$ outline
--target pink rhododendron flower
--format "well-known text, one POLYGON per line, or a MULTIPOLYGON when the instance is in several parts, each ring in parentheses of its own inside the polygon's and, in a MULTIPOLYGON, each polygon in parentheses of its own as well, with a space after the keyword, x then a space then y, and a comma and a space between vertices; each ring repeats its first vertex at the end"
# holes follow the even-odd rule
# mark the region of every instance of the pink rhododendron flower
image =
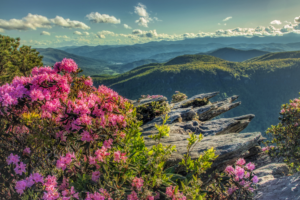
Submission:
POLYGON ((255 175, 252 179, 253 183, 257 183, 258 181, 258 177, 256 176, 255 175))
POLYGON ((113 142, 113 139, 110 138, 109 140, 105 140, 103 144, 105 148, 106 148, 110 149, 113 142))
POLYGON ((251 171, 253 171, 255 169, 255 165, 253 163, 249 162, 246 166, 247 169, 251 171))
POLYGON ((127 200, 139 200, 139 199, 136 192, 134 191, 132 191, 130 195, 127 196, 127 200))
POLYGON ((20 159, 21 158, 17 155, 13 155, 12 153, 8 156, 7 161, 8 165, 10 165, 12 163, 17 165, 20 159))
POLYGON ((88 86, 92 86, 93 84, 93 83, 92 79, 89 75, 86 80, 85 79, 84 84, 88 86))
POLYGON ((92 172, 92 176, 91 180, 95 182, 97 182, 98 181, 100 176, 100 172, 98 171, 94 171, 96 172, 92 172))
POLYGON ((17 181, 16 184, 15 188, 18 194, 19 193, 21 196, 21 193, 22 195, 27 186, 27 184, 25 180, 20 180, 22 181, 17 181))
POLYGON ((27 147, 23 150, 23 154, 25 154, 29 155, 31 151, 29 147, 27 147))
POLYGON ((234 168, 231 166, 227 166, 225 170, 224 171, 228 174, 233 174, 234 172, 234 168))
POLYGON ((242 168, 238 166, 236 166, 235 171, 234 170, 235 175, 239 177, 241 180, 244 176, 245 170, 242 168))
POLYGON ((21 161, 19 165, 18 163, 14 169, 15 173, 21 175, 22 175, 23 171, 25 174, 26 170, 26 164, 25 164, 22 162, 21 161))
POLYGON ((139 178, 135 177, 132 182, 132 186, 137 188, 138 190, 142 190, 141 189, 143 185, 144 180, 141 178, 139 178))
POLYGON ((242 158, 241 158, 237 160, 236 163, 236 164, 241 166, 245 164, 247 162, 242 158))

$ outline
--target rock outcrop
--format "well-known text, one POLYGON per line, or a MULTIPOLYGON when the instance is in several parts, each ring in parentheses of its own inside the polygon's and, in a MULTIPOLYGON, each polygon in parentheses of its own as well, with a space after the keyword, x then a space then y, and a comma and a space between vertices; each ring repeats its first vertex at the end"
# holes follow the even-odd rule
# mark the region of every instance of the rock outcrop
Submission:
MULTIPOLYGON (((227 165, 231 165, 239 158, 245 158, 247 162, 253 162, 256 167, 255 173, 259 178, 258 189, 256 190, 254 199, 268 200, 283 199, 300 199, 300 189, 298 192, 297 185, 300 181, 296 175, 292 177, 285 177, 289 173, 287 165, 283 162, 283 158, 272 158, 262 151, 260 144, 265 139, 260 132, 244 133, 239 133, 245 129, 254 117, 253 113, 237 117, 229 118, 223 118, 213 119, 224 113, 240 105, 242 102, 234 102, 238 97, 236 95, 217 102, 212 102, 209 100, 218 94, 218 92, 211 93, 199 94, 180 102, 174 104, 170 104, 171 109, 168 113, 169 119, 167 123, 170 127, 170 136, 161 139, 161 143, 165 145, 175 145, 177 151, 173 153, 168 161, 167 165, 170 166, 174 165, 181 161, 183 157, 187 152, 186 148, 188 143, 189 133, 193 132, 197 135, 202 134, 204 137, 202 141, 198 143, 191 149, 190 153, 191 159, 196 159, 209 148, 213 147, 218 158, 213 162, 212 169, 224 170, 227 165), (281 198, 281 192, 287 194, 287 198, 281 198)), ((158 116, 141 126, 146 146, 151 147, 157 143, 148 136, 158 133, 154 124, 162 125, 163 121, 162 116, 158 116)), ((167 100, 166 96, 152 99, 148 98, 137 101, 132 101, 136 107, 156 101, 165 104, 167 100)))

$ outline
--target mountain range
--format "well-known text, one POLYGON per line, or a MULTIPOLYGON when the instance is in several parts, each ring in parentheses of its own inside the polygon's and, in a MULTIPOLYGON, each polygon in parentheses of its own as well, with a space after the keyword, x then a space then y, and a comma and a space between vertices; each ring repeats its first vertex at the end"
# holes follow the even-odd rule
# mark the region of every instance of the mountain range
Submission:
POLYGON ((146 94, 153 95, 158 94, 166 96, 170 100, 175 91, 179 91, 185 93, 190 97, 196 94, 214 91, 221 91, 216 100, 220 100, 233 95, 238 95, 243 104, 239 108, 228 112, 220 117, 230 117, 248 114, 255 114, 256 116, 244 131, 261 131, 263 134, 267 128, 278 123, 278 118, 281 105, 298 96, 300 82, 299 78, 300 68, 300 51, 294 52, 269 53, 243 62, 232 62, 209 55, 187 55, 179 56, 164 63, 153 63, 141 66, 131 70, 125 73, 114 76, 99 77, 93 76, 95 86, 103 84, 113 89, 123 96, 130 99, 138 99, 141 95, 146 94))

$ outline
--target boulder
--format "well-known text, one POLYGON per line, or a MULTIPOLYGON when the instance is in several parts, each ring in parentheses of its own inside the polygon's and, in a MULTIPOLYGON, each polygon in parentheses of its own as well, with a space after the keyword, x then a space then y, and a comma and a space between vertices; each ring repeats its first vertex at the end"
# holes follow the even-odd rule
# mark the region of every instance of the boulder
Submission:
POLYGON ((259 185, 261 186, 255 191, 256 193, 253 199, 256 200, 299 200, 300 198, 300 186, 299 188, 300 182, 300 174, 299 172, 291 176, 286 176, 265 182, 259 185))

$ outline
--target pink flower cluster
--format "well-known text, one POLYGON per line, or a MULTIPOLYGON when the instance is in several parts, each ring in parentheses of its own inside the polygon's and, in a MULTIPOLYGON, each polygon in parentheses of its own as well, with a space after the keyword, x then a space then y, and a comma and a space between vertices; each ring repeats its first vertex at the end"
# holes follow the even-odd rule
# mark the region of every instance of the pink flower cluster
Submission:
POLYGON ((262 151, 266 151, 271 149, 275 147, 276 146, 270 145, 272 146, 267 146, 262 148, 262 151))
MULTIPOLYGON (((258 181, 258 177, 253 175, 252 180, 249 180, 250 177, 252 172, 255 168, 255 166, 254 164, 250 162, 247 165, 246 162, 243 158, 241 158, 236 161, 236 165, 235 168, 232 166, 227 166, 225 170, 223 171, 227 174, 232 177, 235 182, 239 183, 239 185, 249 191, 253 192, 253 187, 251 187, 252 182, 253 183, 256 184, 258 181)), ((233 194, 237 189, 240 189, 235 185, 234 185, 227 190, 227 191, 229 195, 233 194)))
POLYGON ((106 190, 101 188, 100 190, 99 188, 99 192, 95 192, 94 194, 88 193, 87 194, 87 198, 86 196, 85 200, 105 200, 105 199, 109 200, 113 200, 110 195, 106 190))
POLYGON ((62 168, 60 169, 65 170, 68 165, 69 167, 70 163, 71 165, 72 159, 76 159, 76 158, 74 151, 71 155, 71 153, 67 153, 65 157, 61 156, 60 157, 59 161, 58 159, 56 165, 57 168, 62 168))
POLYGON ((132 182, 132 187, 134 187, 138 190, 141 190, 142 186, 143 188, 143 184, 144 180, 141 178, 139 178, 135 177, 132 182))
POLYGON ((116 151, 115 153, 114 151, 114 161, 118 162, 122 161, 121 160, 125 163, 127 159, 126 154, 127 153, 121 153, 120 151, 116 151))
POLYGON ((71 73, 71 72, 75 72, 78 68, 77 64, 71 59, 64 58, 62 61, 63 62, 58 62, 54 65, 54 69, 58 71, 58 72, 63 71, 71 73))
POLYGON ((32 152, 31 151, 29 147, 27 147, 23 150, 23 154, 28 155, 32 152))
MULTIPOLYGON (((90 93, 79 91, 78 94, 78 98, 74 100, 68 99, 69 93, 70 95, 73 79, 70 73, 75 72, 78 68, 75 62, 71 59, 63 59, 63 61, 55 64, 54 69, 50 67, 34 67, 30 77, 15 77, 11 84, 6 84, 0 87, 0 104, 4 109, 4 111, 18 104, 18 100, 22 99, 30 104, 24 104, 23 108, 18 108, 20 109, 13 114, 21 114, 28 110, 27 106, 39 102, 36 106, 40 106, 41 113, 41 117, 53 120, 64 129, 56 134, 57 139, 66 140, 66 136, 73 130, 81 130, 83 126, 95 124, 96 128, 113 127, 118 130, 120 130, 126 126, 126 114, 114 114, 120 112, 120 109, 125 109, 125 103, 127 100, 121 97, 114 91, 102 85, 97 89, 92 86, 92 79, 89 77, 84 80, 84 84, 90 86, 92 89, 90 93)), ((82 134, 82 140, 84 141, 91 142, 98 138, 98 136, 85 130, 82 134)))
POLYGON ((166 192, 167 196, 173 200, 186 200, 186 198, 182 193, 178 192, 175 194, 175 188, 174 186, 170 186, 166 188, 166 192))
POLYGON ((46 200, 55 200, 60 198, 63 200, 69 200, 72 198, 80 199, 79 198, 79 193, 76 193, 76 192, 73 186, 69 189, 66 189, 65 186, 69 184, 63 182, 64 186, 58 188, 62 189, 61 195, 58 191, 57 186, 57 180, 55 176, 48 175, 47 179, 46 177, 46 181, 44 184, 46 192, 44 192, 43 199, 46 200))
POLYGON ((22 175, 23 171, 25 174, 26 170, 26 164, 25 164, 22 162, 19 163, 20 159, 21 158, 17 155, 13 155, 12 153, 8 156, 7 161, 8 165, 12 164, 12 163, 16 165, 16 167, 14 169, 15 173, 21 175, 22 175))
POLYGON ((19 192, 20 196, 22 193, 23 195, 23 193, 26 188, 30 188, 31 187, 36 183, 36 184, 38 183, 42 183, 42 184, 44 183, 43 178, 43 176, 38 173, 33 173, 35 174, 32 174, 24 180, 17 181, 16 184, 15 188, 18 194, 19 192))
MULTIPOLYGON (((51 122, 56 126, 60 127, 60 131, 56 133, 56 139, 66 142, 69 134, 81 137, 81 141, 94 143, 99 137, 99 130, 104 129, 113 134, 113 138, 103 141, 103 146, 95 152, 94 156, 89 156, 89 164, 94 165, 99 168, 98 162, 106 162, 106 157, 113 158, 115 162, 126 162, 127 159, 126 154, 119 151, 111 151, 114 144, 114 139, 119 137, 124 138, 126 135, 123 131, 126 126, 126 104, 127 100, 118 95, 119 94, 103 85, 97 88, 93 87, 93 82, 91 77, 74 78, 78 67, 72 59, 65 59, 55 64, 54 68, 48 67, 36 67, 32 69, 31 76, 27 77, 15 77, 12 83, 4 85, 0 87, 0 106, 1 110, 0 115, 5 115, 6 117, 17 116, 21 117, 32 109, 29 108, 33 107, 41 118, 51 122), (86 90, 78 92, 74 86, 78 83, 86 90)), ((43 177, 38 174, 34 174, 25 179, 17 182, 16 189, 21 195, 27 187, 31 187, 35 183, 44 183, 45 189, 43 198, 48 200, 61 198, 65 200, 73 198, 78 198, 78 193, 75 192, 74 188, 69 188, 68 179, 64 179, 62 184, 59 187, 55 176, 49 176, 43 181, 43 177)), ((76 158, 74 153, 68 153, 64 156, 60 156, 56 163, 56 167, 63 170, 67 169, 76 158)), ((22 175, 26 170, 26 165, 20 161, 20 156, 11 154, 7 159, 7 164, 16 164, 15 173, 22 175)), ((99 193, 90 194, 90 199, 100 199, 103 195, 107 200, 108 196, 103 191, 99 193)), ((12 128, 8 129, 17 134, 23 134, 25 126, 24 127, 12 128)), ((92 181, 98 181, 100 177, 100 172, 96 171, 92 173, 92 181)), ((138 190, 143 184, 143 180, 135 179, 134 185, 138 190)), ((27 146, 23 151, 23 155, 31 155, 31 150, 27 146)), ((31 133, 27 128, 26 132, 31 133)))

